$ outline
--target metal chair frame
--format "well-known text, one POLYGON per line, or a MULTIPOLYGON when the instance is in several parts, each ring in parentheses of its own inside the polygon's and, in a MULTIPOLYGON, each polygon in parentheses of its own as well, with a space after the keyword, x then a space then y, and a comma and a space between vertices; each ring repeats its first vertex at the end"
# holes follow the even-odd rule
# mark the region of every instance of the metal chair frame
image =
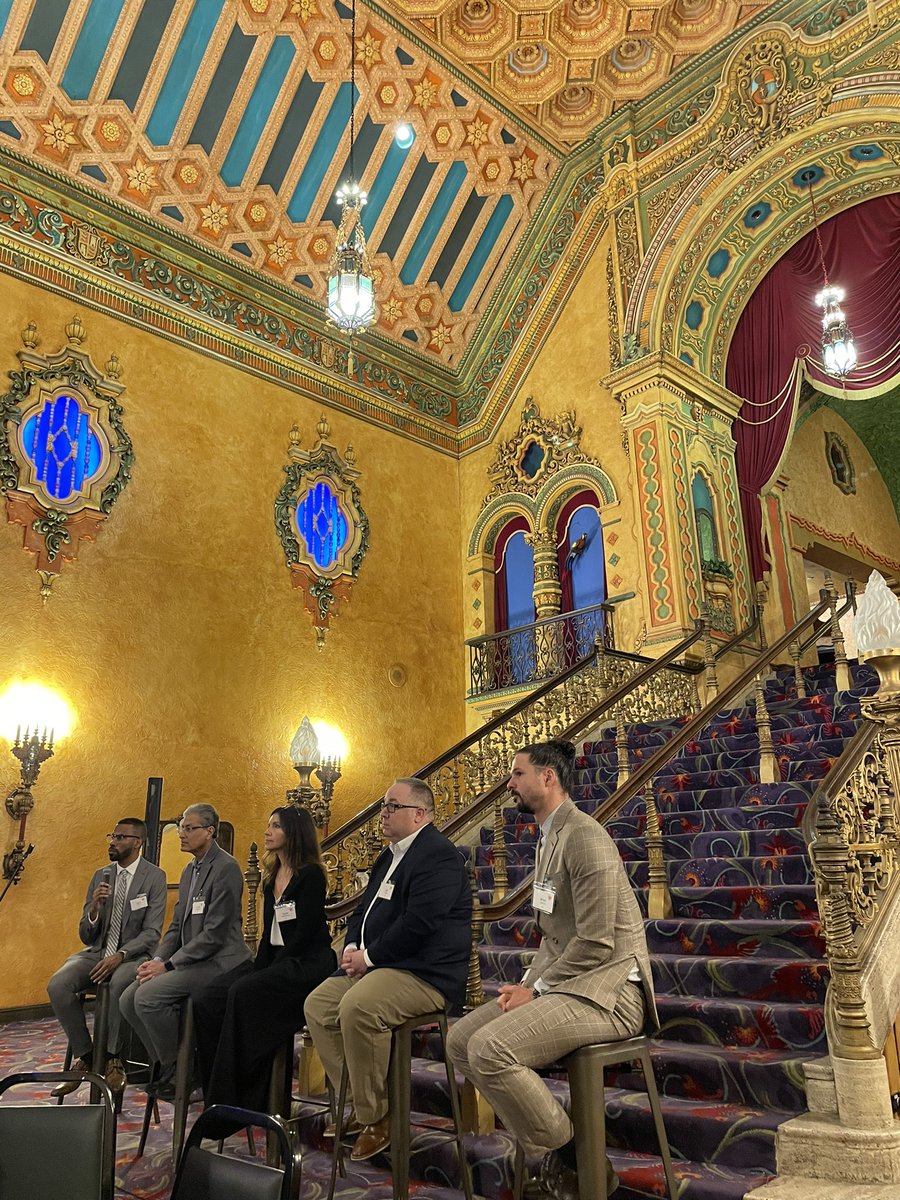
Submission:
MULTIPOLYGON (((571 1114, 575 1137, 580 1200, 608 1200, 606 1181, 606 1124, 604 1067, 632 1061, 640 1062, 663 1164, 669 1200, 675 1200, 677 1194, 670 1152, 650 1053, 651 1039, 644 1035, 617 1042, 587 1045, 574 1051, 563 1059, 561 1064, 568 1074, 570 1088, 571 1114)), ((524 1180, 524 1151, 519 1143, 516 1152, 513 1194, 515 1200, 521 1200, 524 1180)))
MULTIPOLYGON (((195 1122, 185 1143, 181 1154, 171 1195, 172 1200, 177 1200, 181 1181, 190 1152, 195 1149, 199 1150, 202 1139, 211 1136, 204 1131, 209 1123, 224 1119, 248 1126, 248 1137, 252 1140, 252 1127, 262 1127, 266 1132, 270 1145, 276 1145, 280 1153, 282 1175, 281 1200, 292 1200, 294 1176, 294 1155, 288 1130, 282 1120, 278 1117, 241 1108, 224 1105, 214 1105, 202 1112, 195 1122)), ((270 1164, 259 1164, 260 1170, 273 1169, 270 1164)), ((244 1166, 251 1165, 247 1160, 239 1160, 244 1166)))
MULTIPOLYGON (((447 1010, 438 1010, 411 1018, 393 1029, 388 1080, 389 1109, 392 1164, 393 1200, 408 1200, 409 1188, 412 1034, 417 1029, 430 1025, 437 1025, 440 1032, 443 1062, 446 1070, 462 1184, 466 1200, 473 1200, 472 1182, 464 1146, 461 1108, 454 1070, 447 1053, 447 1010)), ((345 1175, 341 1142, 348 1081, 346 1063, 342 1072, 335 1118, 335 1136, 328 1199, 333 1200, 337 1174, 345 1175)))

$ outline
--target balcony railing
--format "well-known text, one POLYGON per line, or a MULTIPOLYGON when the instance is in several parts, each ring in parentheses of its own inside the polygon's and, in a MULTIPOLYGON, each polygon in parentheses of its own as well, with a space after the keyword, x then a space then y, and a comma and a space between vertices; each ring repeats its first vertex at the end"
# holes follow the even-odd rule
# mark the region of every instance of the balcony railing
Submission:
POLYGON ((542 619, 532 624, 469 640, 466 644, 469 648, 470 698, 513 687, 541 682, 572 666, 590 652, 598 636, 607 649, 615 649, 614 622, 614 604, 604 603, 542 619))

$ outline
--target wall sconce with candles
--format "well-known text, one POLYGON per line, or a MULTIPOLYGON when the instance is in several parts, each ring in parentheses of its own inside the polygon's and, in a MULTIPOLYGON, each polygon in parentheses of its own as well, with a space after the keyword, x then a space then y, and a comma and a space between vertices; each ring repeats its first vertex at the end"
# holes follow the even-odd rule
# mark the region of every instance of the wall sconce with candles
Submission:
POLYGON ((341 777, 341 762, 346 753, 346 743, 339 731, 321 722, 314 724, 305 715, 291 742, 290 757, 299 778, 298 786, 285 792, 288 803, 305 808, 309 811, 314 823, 324 837, 328 833, 332 798, 335 784, 341 777), (310 782, 313 771, 320 784, 318 788, 310 782))
POLYGON ((17 839, 12 850, 4 855, 2 867, 3 878, 16 883, 23 870, 25 860, 34 848, 25 839, 27 819, 34 806, 33 789, 43 763, 54 754, 55 741, 68 735, 73 725, 73 714, 67 702, 57 693, 37 683, 17 682, 8 687, 0 699, 0 728, 12 742, 11 753, 19 761, 20 781, 6 798, 6 809, 10 816, 19 823, 17 839), (15 736, 10 734, 15 721, 15 736))

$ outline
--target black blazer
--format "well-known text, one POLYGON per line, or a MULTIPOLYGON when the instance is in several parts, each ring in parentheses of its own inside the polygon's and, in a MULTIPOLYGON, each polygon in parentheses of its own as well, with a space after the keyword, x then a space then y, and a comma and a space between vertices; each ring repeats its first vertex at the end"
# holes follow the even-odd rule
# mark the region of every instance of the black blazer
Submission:
MULTIPOLYGON (((391 878, 395 886, 390 900, 376 899, 365 923, 365 948, 374 968, 383 967, 409 971, 439 990, 453 1004, 463 1003, 471 945, 472 897, 464 861, 459 851, 432 823, 421 829, 391 878)), ((358 946, 363 918, 393 860, 390 846, 377 858, 361 901, 349 920, 345 945, 358 946)))
POLYGON ((288 958, 312 958, 331 950, 331 940, 325 915, 326 880, 324 872, 315 863, 307 863, 292 878, 282 897, 282 902, 295 902, 296 919, 281 922, 280 928, 284 943, 283 947, 273 946, 269 939, 275 912, 274 889, 266 885, 263 890, 263 930, 253 969, 262 970, 288 958))

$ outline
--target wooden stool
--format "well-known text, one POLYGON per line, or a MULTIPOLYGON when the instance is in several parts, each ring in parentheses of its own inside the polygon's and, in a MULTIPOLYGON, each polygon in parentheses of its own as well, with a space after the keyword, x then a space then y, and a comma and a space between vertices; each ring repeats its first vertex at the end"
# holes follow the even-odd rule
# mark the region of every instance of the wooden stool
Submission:
MULTIPOLYGON (((651 1040, 643 1035, 618 1042, 588 1045, 575 1050, 561 1062, 569 1077, 572 1122, 575 1136, 580 1200, 607 1200, 606 1171, 606 1128, 604 1066, 636 1060, 640 1062, 663 1164, 669 1200, 674 1200, 677 1194, 668 1142, 650 1054, 651 1040)), ((524 1174, 524 1151, 519 1143, 516 1153, 513 1195, 515 1200, 521 1200, 524 1174)))
MULTIPOLYGON (((393 1029, 388 1080, 388 1088, 392 1166, 393 1200, 408 1200, 409 1187, 412 1033, 425 1025, 437 1025, 440 1033, 443 1061, 446 1069, 461 1177, 466 1200, 473 1200, 472 1185, 463 1139, 460 1104, 453 1067, 447 1053, 447 1014, 445 1009, 413 1017, 393 1029)), ((346 1063, 342 1072, 336 1114, 334 1147, 328 1199, 333 1200, 337 1172, 344 1173, 341 1139, 348 1081, 346 1063)))
MULTIPOLYGON (((110 995, 108 981, 78 991, 77 996, 82 1005, 92 1000, 95 1002, 91 1072, 104 1078, 106 1066, 110 995)), ((63 1070, 69 1072, 74 1057, 71 1044, 67 1044, 63 1070)), ((100 1103, 100 1095, 92 1084, 90 1100, 92 1104, 100 1103)), ((63 1105, 65 1097, 61 1096, 57 1098, 57 1105, 63 1105)))

